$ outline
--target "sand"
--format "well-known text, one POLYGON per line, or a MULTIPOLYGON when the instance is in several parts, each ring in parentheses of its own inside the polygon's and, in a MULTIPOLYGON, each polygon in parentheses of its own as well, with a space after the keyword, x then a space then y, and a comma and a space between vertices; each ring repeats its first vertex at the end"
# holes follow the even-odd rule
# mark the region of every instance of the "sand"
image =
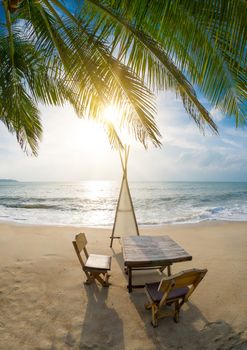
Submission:
MULTIPOLYGON (((168 226, 142 229, 140 234, 167 234, 171 237, 193 256, 193 261, 173 264, 172 272, 193 267, 208 268, 208 273, 181 312, 180 322, 176 325, 170 317, 160 320, 158 328, 153 328, 150 323, 150 312, 145 309, 146 296, 142 289, 128 293, 126 276, 123 271, 123 260, 119 241, 115 239, 113 249, 109 249, 109 240, 110 230, 68 227, 34 226, 17 225, 9 223, 0 223, 0 350, 39 349, 45 350, 66 349, 131 349, 141 350, 164 349, 220 349, 247 349, 247 222, 212 222, 201 224, 168 226), (89 243, 88 248, 90 252, 113 255, 111 276, 110 280, 112 284, 108 289, 97 285, 84 286, 85 277, 82 272, 71 242, 74 235, 83 230, 87 235, 89 243)), ((134 275, 135 282, 157 280, 162 277, 155 271, 138 273, 134 275)))

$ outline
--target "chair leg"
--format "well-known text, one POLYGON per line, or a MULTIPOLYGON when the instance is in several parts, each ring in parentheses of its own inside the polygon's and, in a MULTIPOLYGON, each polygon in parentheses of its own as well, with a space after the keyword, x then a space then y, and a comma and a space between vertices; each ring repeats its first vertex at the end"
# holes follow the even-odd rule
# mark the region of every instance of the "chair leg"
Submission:
POLYGON ((92 283, 93 281, 94 283, 94 276, 90 273, 84 270, 85 273, 87 277, 86 281, 83 283, 86 285, 88 285, 92 283))
POLYGON ((174 318, 174 322, 178 323, 179 321, 179 316, 180 308, 179 301, 176 301, 175 304, 175 311, 174 318))
POLYGON ((152 313, 152 319, 151 323, 154 328, 158 326, 158 322, 157 311, 158 310, 156 305, 154 304, 151 305, 152 313))
POLYGON ((108 280, 109 280, 110 274, 109 274, 106 272, 99 272, 95 271, 91 272, 87 271, 84 270, 85 273, 87 277, 87 280, 83 283, 88 285, 90 284, 96 280, 104 287, 108 287, 110 284, 108 280), (102 275, 104 276, 101 276, 102 275))
POLYGON ((110 276, 111 275, 106 274, 108 273, 104 273, 103 274, 104 278, 103 279, 100 275, 103 273, 95 273, 92 274, 93 278, 94 279, 95 279, 104 287, 108 287, 110 285, 108 281, 108 280, 110 276))
POLYGON ((148 310, 150 310, 152 307, 152 303, 148 302, 145 304, 145 309, 148 310))
POLYGON ((87 280, 83 282, 85 285, 89 285, 93 283, 95 279, 92 277, 93 278, 88 278, 87 280))
POLYGON ((105 286, 105 282, 104 279, 99 275, 101 274, 94 274, 94 278, 97 279, 98 282, 103 286, 105 286))
POLYGON ((179 321, 179 311, 175 311, 174 320, 175 323, 178 323, 179 321))
POLYGON ((102 285, 104 284, 104 280, 98 275, 100 274, 89 273, 87 272, 86 274, 87 278, 85 282, 84 283, 85 285, 89 285, 94 282, 95 282, 95 279, 99 281, 98 282, 102 284, 102 285))
POLYGON ((110 283, 109 282, 110 274, 107 273, 107 272, 103 275, 105 276, 104 281, 104 282, 103 286, 105 287, 109 287, 110 283))

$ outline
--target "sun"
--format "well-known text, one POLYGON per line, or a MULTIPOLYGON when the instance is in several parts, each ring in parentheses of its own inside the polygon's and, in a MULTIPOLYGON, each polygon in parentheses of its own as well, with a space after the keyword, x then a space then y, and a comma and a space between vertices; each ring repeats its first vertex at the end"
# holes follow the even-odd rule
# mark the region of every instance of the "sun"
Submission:
POLYGON ((102 115, 103 113, 103 118, 108 122, 115 125, 119 123, 120 113, 116 106, 112 104, 110 105, 109 105, 104 109, 102 115))
POLYGON ((110 124, 114 127, 117 133, 123 144, 128 145, 133 142, 133 138, 124 122, 123 123, 122 116, 122 111, 113 104, 110 104, 103 110, 102 115, 105 121, 110 124))

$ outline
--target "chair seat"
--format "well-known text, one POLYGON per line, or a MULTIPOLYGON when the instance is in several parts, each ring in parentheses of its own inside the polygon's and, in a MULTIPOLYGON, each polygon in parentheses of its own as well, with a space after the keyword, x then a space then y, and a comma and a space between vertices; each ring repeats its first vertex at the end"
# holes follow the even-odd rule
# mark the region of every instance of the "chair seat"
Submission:
POLYGON ((111 266, 111 257, 109 256, 102 255, 90 254, 87 260, 84 268, 85 268, 88 270, 110 270, 111 266))
MULTIPOLYGON (((160 282, 155 282, 153 283, 149 283, 145 285, 147 291, 151 298, 153 302, 158 303, 160 302, 164 294, 163 292, 158 291, 158 289, 160 282)), ((167 300, 177 298, 182 298, 186 295, 189 290, 189 288, 188 287, 184 287, 182 288, 177 288, 172 290, 169 294, 167 300)))

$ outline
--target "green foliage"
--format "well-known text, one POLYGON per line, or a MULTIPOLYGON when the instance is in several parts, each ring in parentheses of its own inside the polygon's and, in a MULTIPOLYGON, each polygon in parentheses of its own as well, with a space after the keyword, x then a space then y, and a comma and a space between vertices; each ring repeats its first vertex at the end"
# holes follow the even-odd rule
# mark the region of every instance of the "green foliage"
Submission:
POLYGON ((181 97, 187 112, 200 126, 205 121, 216 131, 216 127, 208 113, 198 100, 192 85, 198 89, 214 107, 218 107, 225 115, 236 117, 236 125, 246 122, 247 78, 247 1, 223 0, 219 1, 209 0, 171 0, 167 1, 131 0, 102 1, 96 0, 87 0, 87 17, 89 13, 92 27, 100 28, 102 38, 111 42, 113 51, 126 62, 128 66, 147 82, 148 86, 157 89, 172 89, 181 97))
POLYGON ((19 1, 3 0, 4 17, 0 24, 0 119, 17 138, 24 150, 30 147, 33 154, 37 154, 37 148, 42 132, 38 104, 59 105, 69 102, 79 116, 93 119, 102 124, 108 134, 111 144, 115 147, 122 147, 121 142, 113 125, 106 122, 102 116, 103 109, 109 104, 114 103, 122 112, 122 123, 146 147, 149 140, 156 146, 160 146, 160 135, 155 122, 156 110, 154 96, 151 91, 172 90, 182 101, 186 111, 202 130, 207 124, 217 133, 217 128, 209 113, 196 96, 195 88, 199 90, 213 106, 219 109, 226 115, 235 117, 236 125, 246 122, 246 107, 247 93, 246 89, 247 33, 247 2, 242 0, 169 0, 164 1, 136 0, 77 0, 78 8, 69 9, 65 2, 57 0, 27 0, 19 1))
POLYGON ((2 88, 0 92, 1 104, 0 118, 6 125, 11 132, 15 133, 19 142, 25 150, 28 144, 36 155, 38 141, 41 135, 41 126, 37 106, 38 102, 55 105, 61 105, 67 102, 71 103, 78 115, 91 118, 103 125, 113 146, 122 146, 116 130, 103 119, 102 112, 107 105, 113 103, 122 110, 122 122, 146 147, 146 143, 149 139, 156 146, 160 145, 159 139, 160 135, 154 120, 156 110, 153 95, 138 76, 111 54, 106 43, 98 39, 86 24, 81 22, 80 18, 75 16, 70 12, 59 2, 55 1, 51 3, 45 0, 41 2, 31 1, 22 1, 17 12, 11 15, 6 8, 6 22, 1 33, 1 39, 5 44, 0 46, 2 50, 1 71, 1 78, 2 88), (7 71, 12 72, 12 77, 10 80, 7 71))

